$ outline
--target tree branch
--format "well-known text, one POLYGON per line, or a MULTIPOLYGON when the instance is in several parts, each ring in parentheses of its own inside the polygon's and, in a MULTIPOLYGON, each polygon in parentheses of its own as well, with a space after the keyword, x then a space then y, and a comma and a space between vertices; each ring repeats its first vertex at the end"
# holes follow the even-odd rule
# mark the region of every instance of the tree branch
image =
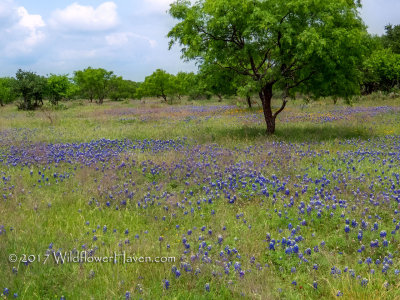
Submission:
POLYGON ((267 60, 269 56, 269 54, 271 50, 270 47, 266 52, 263 59, 257 68, 258 69, 260 69, 264 64, 267 60))
POLYGON ((258 73, 258 70, 256 66, 253 58, 251 54, 250 55, 250 51, 248 54, 252 70, 254 74, 254 76, 256 76, 259 80, 260 76, 258 73))
POLYGON ((253 75, 249 72, 246 70, 240 70, 231 66, 224 66, 217 62, 215 63, 221 68, 228 69, 233 71, 239 74, 253 77, 253 75))
MULTIPOLYGON (((282 53, 282 49, 281 44, 282 34, 280 30, 278 30, 277 44, 281 53, 282 53)), ((286 17, 291 13, 289 11, 287 14, 282 17, 279 23, 280 26, 284 21, 286 17)))
POLYGON ((275 119, 284 109, 288 101, 287 102, 287 98, 289 94, 289 87, 287 84, 284 91, 284 94, 282 100, 282 104, 279 110, 275 112, 273 116, 274 118, 275 119))
POLYGON ((195 26, 198 32, 202 33, 207 36, 213 40, 217 41, 221 41, 229 43, 232 43, 236 45, 241 49, 244 47, 244 43, 238 38, 240 40, 235 40, 235 34, 236 30, 234 28, 230 38, 223 37, 219 37, 211 33, 206 31, 203 27, 196 25, 195 26))
POLYGON ((292 85, 288 86, 288 89, 290 89, 294 88, 298 86, 302 83, 312 78, 312 76, 316 73, 318 72, 315 70, 313 71, 311 71, 309 75, 301 80, 297 82, 292 85))
POLYGON ((282 101, 282 104, 280 108, 277 112, 274 113, 273 118, 276 118, 284 109, 288 101, 287 101, 285 97, 282 101))

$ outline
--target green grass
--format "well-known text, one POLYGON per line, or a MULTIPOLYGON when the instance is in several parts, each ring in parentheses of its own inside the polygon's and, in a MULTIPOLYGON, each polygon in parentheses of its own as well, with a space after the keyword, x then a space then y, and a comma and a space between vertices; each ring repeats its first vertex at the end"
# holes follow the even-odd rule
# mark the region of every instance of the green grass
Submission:
MULTIPOLYGON (((8 153, 10 146, 20 147, 37 143, 76 143, 102 139, 135 140, 151 139, 166 140, 187 137, 187 150, 180 152, 170 150, 158 152, 133 150, 119 155, 114 161, 88 166, 78 164, 48 164, 41 162, 26 166, 0 164, 0 175, 11 179, 1 181, 0 224, 6 231, 0 235, 0 295, 6 287, 10 292, 7 299, 18 293, 18 299, 59 299, 62 295, 69 299, 124 299, 128 290, 132 299, 331 299, 341 290, 344 299, 400 299, 398 278, 393 269, 400 268, 397 237, 391 238, 388 248, 370 249, 369 244, 384 229, 390 234, 397 204, 392 198, 378 206, 370 205, 361 192, 381 197, 390 190, 390 182, 384 178, 381 184, 377 175, 387 176, 397 184, 391 174, 400 172, 397 159, 391 164, 389 156, 350 161, 346 154, 363 147, 386 153, 398 151, 384 148, 396 145, 400 134, 399 99, 380 100, 366 99, 355 104, 352 108, 372 108, 376 106, 391 106, 393 110, 376 114, 356 113, 342 119, 325 123, 313 120, 325 112, 331 117, 335 109, 349 110, 342 104, 335 106, 328 100, 305 105, 298 99, 277 120, 277 130, 275 136, 267 136, 259 109, 232 108, 221 113, 188 112, 180 106, 170 106, 155 101, 107 102, 103 106, 79 102, 66 103, 67 109, 38 111, 31 113, 19 111, 12 104, 0 109, 0 127, 3 134, 20 128, 20 132, 0 135, 0 154, 8 153), (237 201, 232 205, 223 197, 223 188, 210 204, 206 189, 211 181, 228 180, 229 173, 222 172, 227 165, 270 178, 275 175, 282 181, 286 180, 292 197, 295 190, 301 192, 292 209, 287 207, 289 198, 278 192, 276 201, 271 200, 275 187, 268 185, 269 199, 253 191, 250 184, 236 189, 237 201), (176 263, 72 263, 56 264, 51 257, 42 264, 51 242, 53 251, 94 250, 99 257, 112 255, 114 251, 131 255, 176 257, 176 263), (310 214, 299 215, 297 208, 301 201, 308 204, 321 184, 309 183, 307 193, 301 194, 303 176, 316 179, 333 172, 350 178, 344 183, 331 178, 332 184, 325 187, 339 198, 349 202, 348 208, 338 208, 332 217, 323 208, 321 218, 314 209, 310 214), (289 223, 296 227, 303 218, 308 222, 300 231, 305 242, 299 242, 301 249, 318 245, 323 239, 327 244, 311 256, 312 263, 301 263, 295 255, 287 256, 282 248, 271 252, 265 239, 268 232, 275 239, 290 236, 289 223), (358 222, 367 215, 380 215, 379 232, 367 230, 364 234, 366 253, 358 253, 357 229, 352 229, 348 235, 344 235, 344 218, 339 217, 341 213, 358 222), (241 258, 231 257, 232 263, 239 260, 245 273, 242 278, 231 267, 229 275, 225 274, 222 260, 218 255, 227 246, 238 249, 241 258), (382 259, 389 253, 394 254, 393 265, 387 275, 374 266, 376 273, 372 275, 367 265, 356 262, 369 256, 382 259), (200 234, 211 247, 212 263, 203 263, 201 257, 191 262, 191 256, 198 252, 200 234), (11 263, 8 256, 13 253, 41 256, 42 262, 34 262, 26 266, 21 262, 11 263), (343 271, 345 266, 355 270, 357 275, 368 279, 368 286, 362 287, 358 279, 343 271), (201 273, 185 272, 180 262, 181 258, 201 273), (54 172, 70 174, 69 178, 57 182, 52 176, 54 172), (329 272, 334 265, 342 270, 341 275, 333 276, 329 272), (192 246, 184 256, 183 235, 192 246), (38 182, 40 170, 49 178, 48 183, 38 182), (174 264, 183 274, 178 278, 170 272, 174 264), (135 193, 131 200, 123 196, 125 188, 135 193), (163 279, 170 280, 170 289, 163 288, 163 279), (148 173, 152 167, 157 167, 159 174, 148 173), (318 281, 318 290, 312 287, 313 280, 318 281), (223 242, 218 244, 217 235, 223 235, 223 242), (205 291, 205 283, 210 283, 210 292, 205 291), (126 206, 117 203, 123 199, 127 200, 126 206), (188 168, 195 171, 187 178, 188 168), (318 264, 318 270, 313 270, 313 262, 318 264), (192 235, 184 234, 190 229, 194 230, 192 235), (118 168, 123 160, 127 167, 118 168), (184 111, 168 111, 175 107, 184 111), (204 225, 208 228, 203 232, 199 229, 204 225), (373 192, 368 188, 374 183, 373 192), (109 208, 105 201, 112 201, 109 208)), ((183 103, 201 106, 222 105, 211 101, 183 103)), ((227 100, 223 105, 232 105, 237 99, 227 100)))

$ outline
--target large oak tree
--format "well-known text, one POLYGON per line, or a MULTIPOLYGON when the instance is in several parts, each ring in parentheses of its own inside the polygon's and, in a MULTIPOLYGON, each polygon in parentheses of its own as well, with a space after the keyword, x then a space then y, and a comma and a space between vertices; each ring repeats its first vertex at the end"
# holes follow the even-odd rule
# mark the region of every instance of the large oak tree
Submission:
POLYGON ((359 1, 347 0, 199 0, 194 3, 184 0, 178 0, 171 5, 169 14, 179 22, 169 31, 170 47, 176 42, 182 46, 182 56, 188 60, 196 60, 201 64, 213 64, 254 80, 262 104, 268 133, 274 133, 276 116, 286 107, 288 97, 296 91, 301 91, 320 96, 332 95, 345 96, 359 91, 359 68, 363 53, 362 41, 367 31, 359 16, 359 1), (274 89, 282 89, 284 95, 280 107, 274 111, 271 102, 274 89))

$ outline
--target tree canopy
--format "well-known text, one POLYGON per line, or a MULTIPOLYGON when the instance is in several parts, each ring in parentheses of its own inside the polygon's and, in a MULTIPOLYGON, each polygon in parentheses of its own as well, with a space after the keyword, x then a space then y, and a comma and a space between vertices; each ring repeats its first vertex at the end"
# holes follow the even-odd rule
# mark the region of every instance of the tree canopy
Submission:
POLYGON ((89 67, 81 71, 74 71, 74 80, 80 89, 82 94, 84 95, 91 101, 96 98, 98 99, 98 103, 102 104, 104 99, 106 98, 112 87, 111 82, 116 77, 112 71, 108 71, 102 68, 94 69, 89 67))
POLYGON ((67 75, 59 75, 51 74, 47 79, 47 92, 51 103, 56 105, 62 99, 67 97, 71 84, 71 83, 67 75))
POLYGON ((46 78, 35 73, 30 71, 24 71, 19 69, 16 74, 16 79, 14 87, 15 92, 23 97, 23 102, 19 104, 19 108, 26 110, 31 110, 36 108, 43 104, 43 100, 46 90, 46 86, 47 82, 46 78))
POLYGON ((15 78, 5 77, 4 78, 0 78, 0 105, 2 106, 5 104, 13 102, 17 97, 17 94, 16 94, 14 89, 15 85, 15 78))
POLYGON ((174 84, 175 84, 174 76, 161 69, 158 69, 150 75, 146 77, 144 81, 140 86, 137 91, 137 96, 140 98, 144 96, 157 97, 162 98, 167 103, 167 97, 172 95, 176 92, 174 84))
POLYGON ((394 52, 392 53, 400 54, 400 25, 394 25, 388 24, 390 25, 385 26, 385 33, 382 37, 383 44, 386 48, 390 48, 394 52))
POLYGON ((200 81, 202 81, 204 88, 213 95, 217 96, 219 99, 219 101, 222 101, 223 96, 230 96, 235 94, 236 92, 235 86, 233 84, 235 75, 231 70, 221 68, 217 65, 213 64, 208 64, 204 63, 200 68, 198 75, 200 81))
POLYGON ((189 95, 193 87, 196 75, 194 73, 178 72, 176 76, 174 76, 174 83, 173 83, 176 96, 180 99, 185 95, 189 95))
POLYGON ((379 49, 374 51, 363 63, 364 79, 363 78, 364 91, 368 94, 378 90, 388 92, 397 86, 399 86, 400 80, 400 54, 393 53, 390 47, 389 49, 379 49))
POLYGON ((118 76, 113 78, 110 83, 110 91, 109 96, 111 100, 115 101, 119 101, 123 99, 125 99, 134 98, 139 84, 133 81, 123 79, 122 76, 118 76))
POLYGON ((363 54, 362 41, 367 32, 359 16, 359 3, 349 0, 328 0, 324 1, 306 0, 199 0, 193 4, 186 0, 178 0, 172 4, 169 13, 179 22, 169 31, 170 47, 177 42, 182 48, 183 59, 194 60, 201 64, 213 64, 242 76, 251 78, 256 84, 258 93, 262 103, 268 133, 274 133, 276 116, 285 108, 288 96, 299 90, 317 95, 338 94, 350 94, 358 92, 353 88, 342 90, 346 86, 353 87, 360 83, 359 71, 363 54), (271 101, 274 86, 284 91, 284 96, 280 108, 273 113, 271 101), (337 84, 330 85, 331 81, 337 84))

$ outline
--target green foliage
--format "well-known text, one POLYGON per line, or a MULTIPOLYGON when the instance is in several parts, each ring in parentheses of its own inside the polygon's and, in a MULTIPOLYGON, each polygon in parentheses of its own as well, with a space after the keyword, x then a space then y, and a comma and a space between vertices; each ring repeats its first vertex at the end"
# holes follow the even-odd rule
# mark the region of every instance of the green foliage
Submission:
POLYGON ((180 100, 183 96, 187 96, 190 94, 194 84, 196 75, 194 73, 190 73, 180 72, 173 78, 174 81, 173 85, 177 96, 180 100))
POLYGON ((381 49, 373 52, 371 56, 364 62, 363 67, 364 74, 363 87, 365 93, 369 94, 375 91, 390 91, 397 86, 399 89, 400 85, 400 54, 393 53, 391 49, 381 49))
POLYGON ((59 101, 63 99, 63 98, 67 98, 71 83, 67 75, 58 75, 52 74, 48 77, 47 82, 47 92, 49 97, 49 101, 54 105, 57 105, 59 101))
POLYGON ((19 109, 28 110, 33 110, 42 105, 43 105, 43 99, 46 89, 47 81, 45 77, 37 75, 36 73, 19 69, 16 74, 16 79, 14 87, 15 92, 22 96, 23 102, 19 103, 18 106, 19 109))
POLYGON ((325 122, 338 109, 325 100, 310 103, 306 108, 300 101, 294 103, 286 116, 295 121, 283 123, 274 137, 266 137, 259 122, 262 112, 231 109, 217 115, 213 108, 207 113, 199 113, 185 106, 173 111, 167 110, 160 119, 160 104, 143 110, 139 102, 131 102, 129 115, 125 115, 127 106, 121 102, 107 102, 104 107, 77 101, 64 104, 70 109, 58 111, 51 104, 46 112, 18 112, 10 105, 0 110, 1 129, 8 131, 2 137, 2 151, 12 163, 2 169, 2 187, 7 200, 2 199, 0 225, 5 229, 0 237, 0 295, 5 287, 10 288, 8 299, 18 292, 18 299, 59 299, 63 295, 68 299, 125 299, 127 290, 131 299, 365 299, 399 299, 400 293, 395 269, 400 269, 398 234, 389 235, 396 225, 392 221, 398 202, 390 196, 398 187, 395 176, 400 172, 396 155, 400 130, 396 99, 386 100, 391 109, 377 114, 371 112, 380 111, 373 99, 363 98, 354 111, 368 110, 363 113, 353 113, 346 107, 340 107, 339 119, 325 122), (127 255, 176 257, 176 263, 71 263, 56 264, 52 255, 73 249, 88 251, 96 249, 94 256, 107 256, 126 251, 127 255), (96 142, 95 150, 84 146, 84 154, 78 149, 62 156, 91 160, 90 151, 112 154, 113 159, 93 164, 59 162, 49 163, 46 154, 49 149, 62 150, 67 147, 104 139, 119 140, 109 149, 96 142), (265 239, 268 232, 277 240, 294 234, 288 227, 289 221, 295 229, 304 219, 308 223, 295 234, 303 239, 298 244, 308 263, 299 259, 297 255, 286 255, 282 246, 271 252, 265 239), (113 152, 127 141, 174 140, 188 136, 186 148, 176 150, 167 145, 166 150, 132 149, 115 156, 113 152), (321 207, 321 219, 317 215, 318 208, 301 216, 296 206, 316 198, 315 190, 329 198, 325 203, 334 204, 334 195, 343 200, 336 209, 321 207), (234 171, 237 175, 236 182, 244 175, 236 190, 237 202, 229 205, 223 190, 212 195, 202 186, 211 186, 213 182, 229 182, 234 171), (361 223, 345 237, 343 227, 346 218, 369 222, 362 243, 356 239, 361 223), (284 179, 275 186, 267 182, 265 186, 271 196, 267 198, 252 189, 259 186, 252 174, 284 179), (393 254, 393 264, 386 273, 381 272, 384 264, 367 266, 366 257, 383 260, 383 251, 393 254), (36 255, 36 261, 26 266, 22 262, 10 263, 10 253, 36 255), (381 229, 388 232, 389 247, 371 248, 368 243, 378 237, 381 246, 383 240, 379 236, 381 229), (198 244, 204 241, 212 263, 189 257, 198 253, 198 244), (303 252, 309 246, 320 245, 323 239, 327 244, 309 256, 303 252), (239 252, 221 258, 219 253, 226 250, 226 246, 239 252), (190 251, 183 263, 190 263, 188 273, 180 260, 185 250, 190 251), (236 260, 245 272, 243 278, 233 269, 236 260), (141 199, 149 199, 149 194, 158 197, 147 201, 147 207, 139 206, 141 199), (174 264, 182 273, 178 279, 171 270, 174 264), (170 280, 171 286, 166 291, 161 284, 164 279, 170 280), (343 271, 340 275, 329 274, 333 266, 343 271), (224 274, 225 264, 231 261, 230 274, 224 274), (361 286, 360 280, 365 277, 369 279, 368 286, 361 286), (275 191, 281 186, 290 190, 290 195, 284 196, 285 190, 275 191), (187 250, 181 241, 187 239, 192 248, 187 250), (134 193, 133 199, 128 199, 125 188, 134 193), (379 230, 369 230, 375 222, 379 223, 379 230), (24 156, 13 165, 15 154, 24 156), (215 194, 216 199, 203 203, 202 199, 207 199, 215 194), (357 252, 362 244, 367 245, 362 253, 357 252), (344 269, 355 270, 354 278, 344 269), (314 280, 318 281, 318 289, 311 287, 314 280), (294 207, 290 208, 289 200, 293 195, 294 207), (210 283, 210 292, 205 291, 205 283, 210 283), (372 201, 371 192, 381 205, 372 201), (335 297, 339 290, 343 292, 343 297, 335 297), (44 158, 29 163, 35 156, 44 158), (306 184, 309 189, 304 193, 300 192, 306 184), (255 115, 257 119, 250 121, 246 118, 255 115), (220 234, 224 238, 221 244, 217 239, 220 234), (191 122, 184 121, 189 117, 196 117, 191 122), (46 252, 51 254, 45 264, 46 252), (318 264, 318 270, 313 270, 314 263, 318 264), (272 199, 275 192, 279 201, 272 199), (191 213, 190 201, 195 210, 191 213), (160 235, 165 239, 158 243, 160 235), (194 275, 198 267, 201 273, 194 275))
POLYGON ((193 74, 188 77, 188 82, 190 86, 188 93, 189 99, 195 100, 199 100, 210 99, 212 95, 212 94, 208 89, 205 81, 203 80, 202 80, 201 76, 193 74))
POLYGON ((219 98, 219 101, 222 101, 222 96, 230 96, 235 94, 236 90, 233 84, 235 78, 235 74, 233 72, 226 69, 222 68, 217 65, 213 64, 203 64, 200 68, 198 76, 200 81, 202 81, 203 85, 207 91, 219 98))
POLYGON ((92 102, 94 98, 98 99, 98 103, 102 104, 104 99, 107 97, 112 87, 111 83, 116 77, 113 73, 113 71, 108 71, 102 68, 94 69, 89 67, 81 71, 74 71, 74 81, 78 86, 83 96, 90 100, 92 102))
POLYGON ((17 97, 17 95, 15 92, 13 87, 15 86, 15 79, 13 78, 6 77, 4 78, 0 78, 0 104, 2 107, 5 103, 6 104, 13 102, 17 97))
POLYGON ((154 97, 158 97, 162 98, 167 103, 167 97, 174 95, 176 93, 174 76, 161 69, 157 69, 152 75, 146 77, 144 82, 140 86, 137 90, 137 98, 141 98, 145 96, 154 97))
POLYGON ((111 90, 109 94, 110 99, 114 101, 120 101, 124 99, 131 99, 135 98, 136 91, 138 87, 138 83, 129 80, 125 80, 121 77, 115 77, 111 80, 110 84, 111 86, 111 90))
POLYGON ((359 4, 349 0, 329 0, 325 1, 301 0, 267 0, 263 1, 249 0, 201 0, 192 5, 190 1, 179 0, 172 4, 169 13, 179 22, 169 31, 170 47, 177 42, 182 46, 182 57, 188 60, 196 60, 201 64, 216 64, 241 76, 252 78, 255 83, 262 102, 269 134, 275 131, 275 118, 285 108, 287 95, 294 95, 296 90, 319 95, 346 95, 356 93, 355 87, 360 83, 360 75, 357 68, 361 65, 364 49, 361 42, 367 33, 358 13, 359 4), (271 106, 273 86, 285 90, 282 106, 277 112, 272 113, 271 106))
POLYGON ((382 37, 382 41, 385 48, 391 48, 394 53, 399 54, 400 54, 400 25, 394 25, 396 26, 391 25, 387 25, 385 28, 386 33, 382 37))
POLYGON ((80 95, 81 92, 79 86, 75 83, 70 81, 70 83, 67 90, 66 95, 66 99, 70 100, 74 99, 78 99, 80 95))

